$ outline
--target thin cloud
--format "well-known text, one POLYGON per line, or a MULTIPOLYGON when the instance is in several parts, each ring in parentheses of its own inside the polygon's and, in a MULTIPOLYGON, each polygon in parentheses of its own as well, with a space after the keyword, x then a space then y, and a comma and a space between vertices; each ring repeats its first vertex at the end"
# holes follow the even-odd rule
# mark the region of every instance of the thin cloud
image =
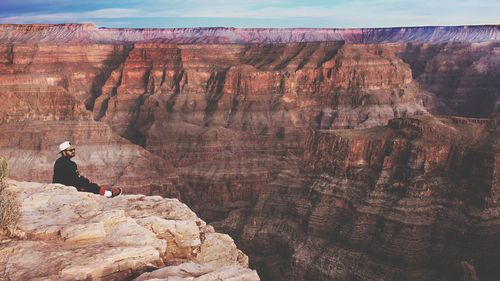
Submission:
POLYGON ((13 23, 11 22, 19 23, 42 22, 61 22, 70 21, 72 22, 91 19, 116 19, 134 17, 141 17, 143 11, 135 9, 113 8, 109 9, 101 9, 93 11, 86 12, 72 13, 64 13, 42 14, 26 14, 18 16, 12 16, 8 17, 0 18, 0 22, 5 23, 13 23))
MULTIPOLYGON (((43 3, 41 0, 14 1, 10 0, 4 0, 0 6, 0 23, 29 23, 92 22, 101 24, 105 26, 130 26, 139 22, 159 22, 158 19, 168 19, 171 23, 178 19, 179 24, 189 19, 206 19, 206 24, 215 25, 219 22, 229 22, 244 22, 251 26, 252 21, 259 25, 265 22, 276 24, 281 21, 293 26, 300 26, 307 23, 313 26, 350 27, 373 27, 396 26, 427 25, 493 24, 499 24, 499 19, 497 13, 500 9, 500 2, 491 0, 479 1, 466 0, 456 1, 449 0, 431 1, 373 0, 329 1, 331 2, 310 0, 308 4, 304 1, 280 0, 242 0, 235 3, 227 0, 215 0, 208 3, 203 0, 148 0, 144 1, 132 0, 123 0, 121 4, 124 8, 115 8, 116 2, 112 1, 101 1, 97 2, 76 0, 67 3, 74 5, 84 6, 91 11, 65 10, 47 10, 43 12, 28 12, 21 14, 9 15, 4 10, 2 18, 2 6, 8 5, 27 5, 27 3, 43 3), (100 9, 95 8, 98 3, 100 9)), ((50 3, 56 3, 63 0, 55 0, 50 3)))

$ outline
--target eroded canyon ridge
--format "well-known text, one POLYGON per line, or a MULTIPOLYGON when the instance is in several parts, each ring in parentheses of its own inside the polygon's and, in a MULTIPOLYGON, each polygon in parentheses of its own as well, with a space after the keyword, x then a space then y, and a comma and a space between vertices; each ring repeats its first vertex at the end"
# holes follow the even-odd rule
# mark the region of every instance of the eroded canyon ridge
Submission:
POLYGON ((429 27, 373 29, 244 29, 222 28, 176 29, 99 29, 92 25, 62 25, 0 25, 0 154, 10 157, 12 179, 50 182, 58 142, 69 138, 77 144, 79 168, 97 182, 125 187, 126 192, 178 197, 219 230, 230 234, 250 257, 250 263, 265 280, 497 280, 500 275, 500 155, 498 121, 500 94, 500 26, 429 27))

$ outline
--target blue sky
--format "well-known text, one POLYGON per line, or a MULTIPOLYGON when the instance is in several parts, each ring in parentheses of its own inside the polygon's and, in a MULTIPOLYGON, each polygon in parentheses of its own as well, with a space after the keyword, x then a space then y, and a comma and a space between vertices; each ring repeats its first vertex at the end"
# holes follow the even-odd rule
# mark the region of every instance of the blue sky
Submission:
POLYGON ((157 27, 161 28, 184 27, 203 27, 218 26, 250 28, 255 27, 315 27, 338 28, 410 26, 500 24, 500 0, 438 0, 416 1, 392 0, 295 0, 184 0, 131 0, 111 1, 55 0, 51 1, 35 0, 0 0, 0 23, 93 23, 100 27, 134 27, 138 28, 157 27))

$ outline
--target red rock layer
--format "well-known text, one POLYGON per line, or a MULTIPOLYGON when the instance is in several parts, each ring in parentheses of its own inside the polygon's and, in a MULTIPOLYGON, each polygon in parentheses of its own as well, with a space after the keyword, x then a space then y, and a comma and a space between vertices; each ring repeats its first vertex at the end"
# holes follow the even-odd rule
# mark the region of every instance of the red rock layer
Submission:
POLYGON ((300 157, 303 137, 308 127, 366 127, 385 124, 393 117, 426 113, 421 100, 421 90, 412 82, 410 68, 396 57, 393 49, 380 46, 348 45, 337 43, 281 44, 275 45, 178 45, 152 43, 135 45, 122 64, 111 73, 93 107, 95 118, 110 124, 114 131, 170 161, 179 168, 184 200, 208 219, 219 219, 235 206, 247 206, 267 183, 275 177, 280 169, 300 157), (207 195, 210 199, 208 204, 202 200, 207 195))
MULTIPOLYGON (((178 196, 205 219, 234 234, 246 245, 257 265, 273 279, 308 280, 378 279, 453 278, 463 269, 462 260, 475 267, 480 278, 496 270, 488 258, 497 259, 495 252, 487 254, 480 239, 489 239, 497 247, 496 186, 498 170, 496 129, 482 121, 475 125, 464 119, 433 121, 425 119, 398 119, 385 128, 379 128, 393 118, 427 114, 424 105, 434 110, 441 108, 430 92, 424 90, 411 78, 437 74, 426 63, 436 54, 421 47, 398 44, 364 45, 325 42, 296 44, 198 45, 181 45, 158 43, 139 43, 134 45, 50 44, 5 44, 0 47, 0 92, 5 99, 0 99, 0 132, 11 138, 1 138, 0 152, 12 157, 14 179, 49 181, 57 144, 66 138, 77 142, 82 172, 99 182, 126 186, 130 192, 178 196), (117 136, 119 135, 146 148, 147 152, 117 136), (371 128, 353 132, 347 128, 371 128)), ((488 66, 487 76, 495 72, 495 68, 488 66)), ((489 60, 494 67, 494 51, 489 60)), ((432 85, 445 85, 447 80, 432 85)))
POLYGON ((298 126, 309 125, 310 119, 316 117, 316 125, 324 128, 337 127, 366 127, 383 124, 392 117, 426 113, 421 104, 419 88, 412 83, 410 68, 396 57, 392 49, 385 50, 383 46, 343 45, 336 43, 312 43, 308 44, 269 45, 192 45, 138 44, 128 55, 124 63, 116 68, 104 85, 102 95, 97 98, 94 108, 95 118, 108 122, 119 133, 132 138, 141 135, 147 140, 149 134, 154 134, 156 124, 160 120, 176 120, 206 127, 220 127, 258 132, 270 126, 274 119, 286 126, 298 126), (255 120, 249 120, 245 114, 251 114, 255 120))
POLYGON ((0 140, 0 149, 2 154, 8 156, 12 166, 11 175, 14 179, 48 182, 52 181, 52 166, 58 156, 57 145, 65 140, 70 140, 77 145, 78 149, 76 160, 82 173, 99 184, 124 186, 127 192, 166 194, 174 191, 171 180, 173 170, 171 165, 163 159, 156 157, 112 132, 107 124, 93 122, 91 113, 86 109, 85 103, 93 102, 93 96, 99 93, 103 82, 128 49, 124 46, 102 45, 2 45, 0 59, 0 91, 2 98, 0 102, 0 131, 3 136, 0 140))
POLYGON ((116 61, 121 61, 123 56, 126 52, 126 46, 100 45, 59 45, 27 44, 5 45, 0 45, 0 89, 3 98, 0 104, 0 120, 4 122, 30 120, 91 120, 89 113, 85 109, 84 103, 88 99, 92 102, 92 97, 100 92, 102 81, 106 79, 110 72, 116 65, 116 61))
POLYGON ((177 180, 172 166, 165 160, 156 156, 120 137, 109 128, 106 124, 92 121, 25 121, 21 122, 12 122, 0 124, 0 131, 3 136, 0 140, 0 154, 8 158, 10 165, 10 178, 21 180, 34 180, 42 182, 52 182, 53 164, 58 157, 57 144, 65 140, 71 140, 77 149, 77 156, 73 159, 78 165, 80 173, 95 182, 102 185, 123 187, 126 193, 165 195, 175 196, 177 193, 174 184, 177 180))

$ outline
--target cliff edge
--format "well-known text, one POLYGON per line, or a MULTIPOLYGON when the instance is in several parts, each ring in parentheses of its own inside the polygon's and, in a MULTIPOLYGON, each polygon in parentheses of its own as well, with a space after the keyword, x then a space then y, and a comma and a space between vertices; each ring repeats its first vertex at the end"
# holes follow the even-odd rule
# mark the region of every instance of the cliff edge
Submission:
POLYGON ((17 238, 0 237, 0 279, 17 280, 115 280, 132 279, 143 280, 173 278, 177 280, 260 280, 255 270, 248 269, 248 258, 235 245, 232 238, 225 234, 217 233, 184 204, 175 199, 166 199, 158 196, 124 195, 117 198, 109 199, 88 193, 78 192, 72 187, 56 184, 9 181, 9 189, 19 195, 21 216, 18 226, 17 238))

